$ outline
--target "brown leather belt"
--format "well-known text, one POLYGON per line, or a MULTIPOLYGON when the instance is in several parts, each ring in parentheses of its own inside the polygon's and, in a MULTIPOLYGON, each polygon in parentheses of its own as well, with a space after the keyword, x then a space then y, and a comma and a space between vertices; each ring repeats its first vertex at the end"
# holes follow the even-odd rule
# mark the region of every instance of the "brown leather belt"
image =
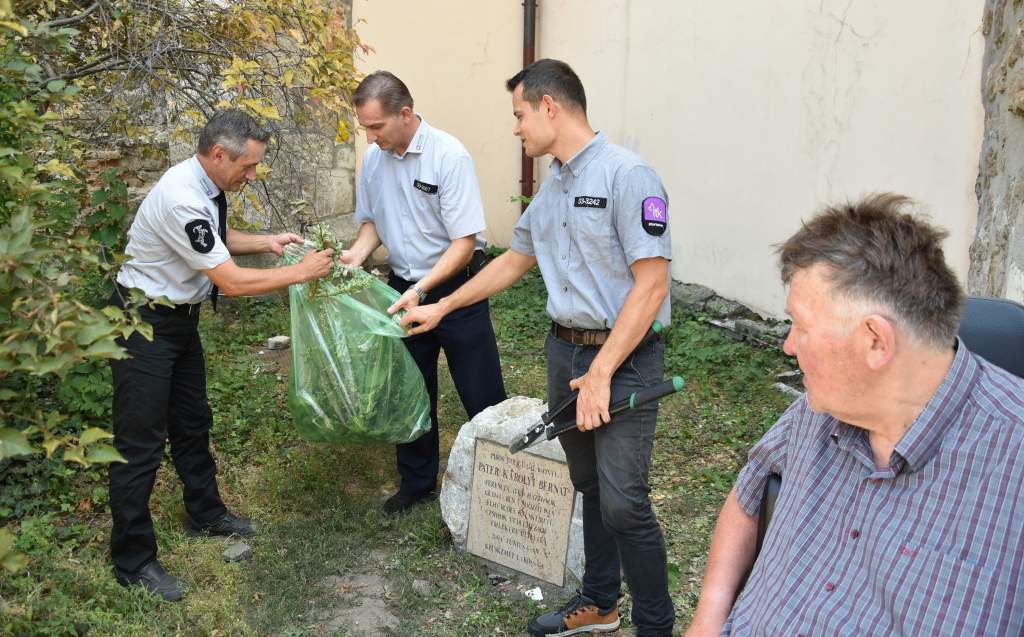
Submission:
POLYGON ((604 344, 610 334, 610 330, 591 330, 566 327, 552 321, 552 333, 559 338, 577 345, 590 346, 596 346, 604 344))

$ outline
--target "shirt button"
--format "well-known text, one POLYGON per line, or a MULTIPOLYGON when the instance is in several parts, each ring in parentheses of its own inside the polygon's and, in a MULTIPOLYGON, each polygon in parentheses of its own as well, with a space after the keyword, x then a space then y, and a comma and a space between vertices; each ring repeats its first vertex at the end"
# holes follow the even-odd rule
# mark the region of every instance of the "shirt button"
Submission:
POLYGON ((563 287, 563 292, 567 292, 568 288, 567 287, 563 287))
POLYGON ((562 227, 566 227, 567 223, 563 221, 562 224, 561 222, 562 227))
POLYGON ((561 259, 564 260, 566 259, 566 255, 561 255, 561 259))
POLYGON ((854 539, 857 539, 860 535, 860 534, 859 530, 855 529, 854 529, 850 531, 850 537, 854 539))
POLYGON ((830 582, 829 582, 824 585, 824 589, 829 592, 834 591, 835 587, 834 583, 830 582))
POLYGON ((563 193, 568 193, 568 189, 566 188, 567 189, 563 189, 563 193))

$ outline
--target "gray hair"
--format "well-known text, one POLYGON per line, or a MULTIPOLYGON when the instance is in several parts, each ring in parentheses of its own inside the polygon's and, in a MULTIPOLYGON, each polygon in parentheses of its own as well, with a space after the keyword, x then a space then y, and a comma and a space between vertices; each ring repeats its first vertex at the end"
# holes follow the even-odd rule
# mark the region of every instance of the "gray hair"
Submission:
POLYGON ((208 155, 214 144, 219 144, 226 149, 232 161, 246 152, 248 140, 266 143, 270 136, 270 132, 261 127, 251 116, 239 110, 233 109, 217 111, 209 120, 200 133, 197 148, 198 155, 208 155))
POLYGON ((353 95, 353 103, 356 107, 360 107, 369 102, 375 100, 379 101, 384 112, 390 115, 398 114, 405 106, 413 110, 414 104, 413 99, 407 86, 395 75, 387 71, 379 70, 367 76, 360 82, 353 95))
POLYGON ((963 309, 964 295, 956 276, 946 263, 940 243, 949 233, 901 210, 913 202, 907 197, 892 193, 875 193, 857 202, 826 207, 778 248, 782 279, 788 285, 796 272, 820 264, 828 266, 828 280, 833 290, 849 300, 880 305, 912 338, 937 348, 947 348, 955 337, 963 309))

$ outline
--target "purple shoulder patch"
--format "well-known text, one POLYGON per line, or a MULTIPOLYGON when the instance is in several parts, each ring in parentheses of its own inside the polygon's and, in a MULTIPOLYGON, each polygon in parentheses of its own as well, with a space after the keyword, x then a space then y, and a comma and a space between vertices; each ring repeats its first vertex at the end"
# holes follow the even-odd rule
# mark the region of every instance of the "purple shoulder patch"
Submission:
POLYGON ((667 204, 661 197, 648 197, 643 200, 642 207, 641 223, 645 231, 649 234, 656 236, 662 235, 667 227, 667 204))

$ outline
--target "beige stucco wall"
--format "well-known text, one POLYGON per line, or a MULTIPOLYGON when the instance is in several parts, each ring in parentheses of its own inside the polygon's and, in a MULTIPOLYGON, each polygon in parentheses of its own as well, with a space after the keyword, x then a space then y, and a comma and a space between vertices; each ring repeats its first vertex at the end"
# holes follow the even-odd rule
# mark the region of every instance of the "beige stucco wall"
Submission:
MULTIPOLYGON (((539 0, 537 55, 564 59, 576 68, 587 90, 591 123, 615 141, 638 152, 658 169, 669 193, 675 257, 671 271, 675 279, 706 285, 767 314, 781 315, 785 293, 777 278, 771 245, 789 236, 819 205, 876 190, 895 190, 919 199, 938 223, 952 231, 945 249, 957 272, 965 278, 978 207, 974 192, 984 116, 979 91, 983 42, 980 30, 983 0, 943 3, 941 11, 929 0, 773 0, 757 3, 710 3, 697 0, 539 0)), ((378 51, 363 64, 366 69, 388 67, 408 81, 427 119, 459 136, 474 155, 486 201, 492 240, 505 244, 517 211, 506 199, 518 190, 518 144, 509 134, 512 122, 502 81, 521 65, 521 2, 509 0, 459 1, 355 0, 354 15, 367 20, 359 32, 378 51)))
MULTIPOLYGON (((520 144, 511 133, 513 121, 509 99, 503 82, 522 67, 522 7, 519 3, 485 0, 353 0, 354 24, 362 41, 376 50, 360 59, 356 66, 365 73, 384 68, 394 73, 409 86, 418 111, 432 125, 455 135, 467 148, 474 160, 487 215, 487 241, 507 247, 520 207, 509 199, 520 192, 520 144)), ((360 133, 357 137, 357 164, 361 164, 366 138, 360 133)))

